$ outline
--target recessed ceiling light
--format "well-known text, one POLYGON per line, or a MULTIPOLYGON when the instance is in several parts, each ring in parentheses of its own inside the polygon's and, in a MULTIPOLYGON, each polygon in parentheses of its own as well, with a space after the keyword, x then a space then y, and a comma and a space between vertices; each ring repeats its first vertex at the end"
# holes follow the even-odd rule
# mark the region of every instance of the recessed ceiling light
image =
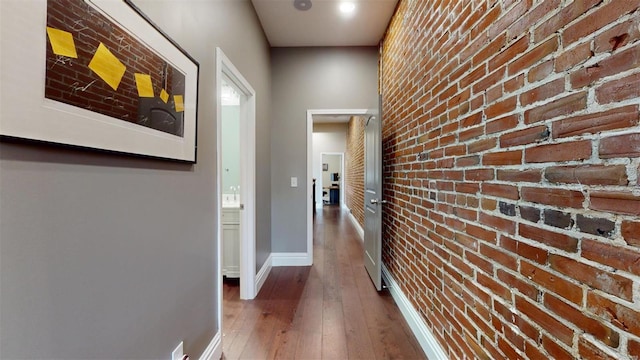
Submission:
POLYGON ((293 3, 295 8, 299 10, 304 11, 309 10, 312 6, 311 0, 294 0, 293 3))
POLYGON ((354 3, 350 2, 342 2, 344 3, 340 3, 339 8, 342 13, 348 15, 352 14, 355 10, 356 6, 354 3))

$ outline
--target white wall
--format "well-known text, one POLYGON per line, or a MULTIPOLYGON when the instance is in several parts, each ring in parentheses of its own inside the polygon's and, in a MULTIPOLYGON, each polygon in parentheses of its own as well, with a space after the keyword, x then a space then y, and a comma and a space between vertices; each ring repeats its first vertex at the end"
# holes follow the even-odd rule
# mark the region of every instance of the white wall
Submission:
POLYGON ((312 139, 312 159, 313 163, 312 167, 313 173, 313 177, 317 179, 316 194, 316 206, 322 205, 322 186, 328 184, 326 177, 328 177, 331 171, 323 172, 322 167, 323 162, 321 153, 346 153, 346 139, 347 123, 344 124, 314 124, 312 139))

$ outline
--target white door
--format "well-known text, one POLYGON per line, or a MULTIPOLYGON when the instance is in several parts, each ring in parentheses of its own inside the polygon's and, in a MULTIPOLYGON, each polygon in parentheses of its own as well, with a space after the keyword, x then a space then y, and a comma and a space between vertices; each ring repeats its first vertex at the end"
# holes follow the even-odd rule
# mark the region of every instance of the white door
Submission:
POLYGON ((366 119, 365 134, 365 179, 364 204, 365 210, 364 249, 364 260, 365 266, 378 292, 382 289, 381 268, 381 254, 382 240, 381 236, 382 226, 382 207, 385 202, 382 198, 382 156, 381 133, 381 110, 379 114, 370 116, 366 119))

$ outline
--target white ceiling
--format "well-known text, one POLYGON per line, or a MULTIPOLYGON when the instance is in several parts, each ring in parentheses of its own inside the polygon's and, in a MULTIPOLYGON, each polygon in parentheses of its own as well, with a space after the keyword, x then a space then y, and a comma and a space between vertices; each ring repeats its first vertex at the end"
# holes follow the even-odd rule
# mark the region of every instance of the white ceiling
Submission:
POLYGON ((273 47, 328 46, 376 46, 382 37, 396 6, 397 0, 301 0, 311 1, 312 7, 305 11, 297 10, 294 6, 294 0, 251 0, 270 44, 273 47), (344 16, 339 10, 339 4, 346 1, 356 4, 355 12, 350 16, 344 16))

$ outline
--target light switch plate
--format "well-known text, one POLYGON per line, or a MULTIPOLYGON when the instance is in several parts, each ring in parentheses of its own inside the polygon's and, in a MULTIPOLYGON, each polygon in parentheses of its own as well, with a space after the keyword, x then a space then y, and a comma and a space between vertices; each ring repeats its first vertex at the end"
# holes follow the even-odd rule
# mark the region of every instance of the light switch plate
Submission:
POLYGON ((291 177, 291 187, 297 187, 298 185, 298 178, 296 177, 291 177))
POLYGON ((182 360, 184 357, 183 342, 181 341, 177 347, 176 347, 172 353, 172 360, 182 360))

